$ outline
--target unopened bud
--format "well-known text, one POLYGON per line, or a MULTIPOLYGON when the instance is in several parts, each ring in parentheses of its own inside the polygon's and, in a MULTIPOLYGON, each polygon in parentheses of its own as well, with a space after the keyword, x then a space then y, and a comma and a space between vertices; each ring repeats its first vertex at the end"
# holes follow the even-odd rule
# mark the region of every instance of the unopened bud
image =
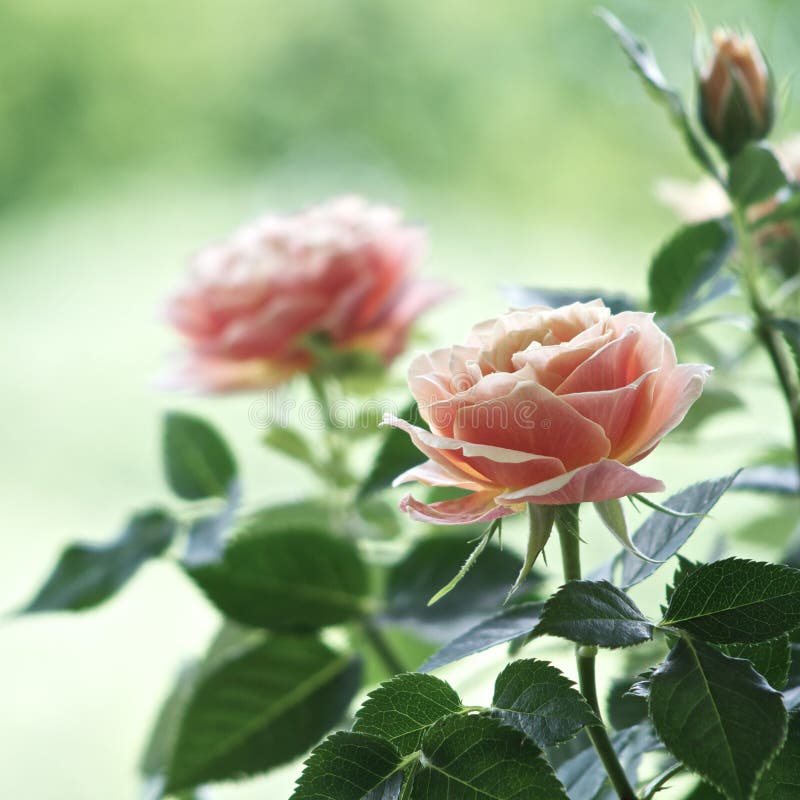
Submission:
POLYGON ((705 131, 719 146, 725 156, 730 160, 748 142, 763 139, 771 129, 774 118, 773 84, 769 69, 754 39, 749 33, 741 36, 718 29, 713 33, 711 58, 698 74, 700 115, 705 131))

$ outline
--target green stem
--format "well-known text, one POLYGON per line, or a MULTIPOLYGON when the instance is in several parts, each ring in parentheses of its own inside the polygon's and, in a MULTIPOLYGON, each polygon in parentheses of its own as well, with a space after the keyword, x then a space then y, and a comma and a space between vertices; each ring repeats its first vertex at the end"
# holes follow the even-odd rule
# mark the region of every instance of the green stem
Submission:
POLYGON ((800 473, 800 386, 798 386, 794 367, 789 357, 780 334, 769 322, 773 315, 771 310, 761 294, 759 280, 762 270, 757 251, 748 227, 744 209, 733 204, 732 216, 741 253, 743 282, 750 306, 755 318, 755 334, 767 352, 772 364, 788 407, 793 435, 795 457, 797 468, 800 473))
POLYGON ((362 628, 368 641, 379 658, 391 676, 409 671, 395 653, 385 637, 383 633, 372 617, 367 616, 361 619, 362 628))
MULTIPOLYGON (((587 728, 587 732, 616 793, 621 800, 637 800, 635 791, 632 787, 617 757, 601 715, 596 685, 595 670, 596 647, 577 646, 576 657, 579 689, 601 722, 587 728)), ((559 535, 565 581, 581 580, 580 548, 578 505, 558 506, 556 516, 556 524, 559 535)))

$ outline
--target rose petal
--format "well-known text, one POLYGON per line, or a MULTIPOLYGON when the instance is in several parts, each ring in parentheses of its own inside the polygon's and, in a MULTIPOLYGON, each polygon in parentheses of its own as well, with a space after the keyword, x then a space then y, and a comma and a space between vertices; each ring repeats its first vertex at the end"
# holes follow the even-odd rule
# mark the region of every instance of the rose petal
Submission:
POLYGON ((432 460, 428 460, 407 470, 392 481, 394 487, 406 483, 417 481, 427 485, 436 487, 447 486, 473 491, 485 490, 485 484, 465 479, 463 475, 456 470, 432 460))
POLYGON ((461 525, 487 522, 516 513, 524 509, 497 505, 494 492, 485 491, 473 493, 457 499, 425 504, 408 495, 401 500, 400 509, 408 513, 412 519, 437 525, 461 525))
POLYGON ((618 457, 630 464, 640 460, 652 450, 664 436, 680 424, 691 406, 702 392, 705 383, 712 370, 709 365, 681 364, 667 375, 663 385, 656 387, 653 403, 646 425, 637 441, 631 443, 626 451, 618 457))
POLYGON ((542 386, 532 381, 524 380, 516 383, 511 392, 504 396, 497 395, 485 402, 465 405, 457 411, 453 438, 481 445, 488 445, 545 457, 558 458, 566 470, 602 459, 610 453, 610 442, 600 426, 583 416, 568 404, 542 386))
POLYGON ((434 434, 387 413, 382 423, 397 427, 407 432, 416 446, 433 461, 459 477, 459 481, 505 488, 539 482, 564 473, 565 469, 560 460, 508 449, 484 445, 478 445, 434 434))
POLYGON ((616 461, 607 459, 577 469, 557 478, 513 492, 501 495, 496 499, 501 503, 532 503, 550 505, 570 504, 584 502, 599 502, 645 492, 657 492, 665 490, 664 484, 659 480, 641 475, 616 461))
POLYGON ((569 404, 585 417, 598 424, 604 431, 611 443, 610 457, 618 459, 621 446, 630 439, 631 426, 636 422, 638 416, 636 412, 643 403, 648 403, 652 397, 653 385, 658 377, 658 370, 651 370, 629 385, 621 388, 603 391, 560 395, 560 399, 569 404))

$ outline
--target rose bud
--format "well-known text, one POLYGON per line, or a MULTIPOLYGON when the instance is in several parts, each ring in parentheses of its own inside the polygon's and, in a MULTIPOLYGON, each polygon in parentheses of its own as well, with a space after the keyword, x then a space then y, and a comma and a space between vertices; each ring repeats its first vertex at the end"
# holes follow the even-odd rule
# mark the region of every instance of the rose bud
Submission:
POLYGON ((412 270, 425 250, 425 235, 421 229, 404 225, 395 209, 369 204, 356 196, 340 197, 296 215, 266 215, 235 232, 229 239, 200 251, 191 261, 186 285, 167 303, 166 317, 185 338, 188 354, 163 381, 173 387, 215 392, 275 385, 298 373, 336 364, 353 371, 371 357, 387 366, 406 346, 411 325, 423 311, 449 293, 443 286, 416 278, 412 270))
MULTIPOLYGON (((652 315, 640 312, 612 313, 600 300, 557 308, 537 307, 514 311, 475 326, 465 344, 418 356, 409 367, 408 383, 430 432, 388 414, 383 422, 405 430, 429 460, 397 477, 395 485, 415 480, 430 486, 453 486, 470 492, 457 499, 426 504, 408 495, 400 506, 417 520, 438 524, 460 524, 490 521, 524 510, 527 504, 552 505, 592 502, 600 504, 633 494, 663 491, 662 481, 641 475, 631 467, 650 453, 667 433, 677 426, 700 393, 711 368, 705 365, 678 364, 671 340, 654 324, 652 315)), ((607 518, 614 508, 601 509, 607 518)))
POLYGON ((741 36, 718 29, 712 35, 712 54, 705 67, 698 73, 700 117, 706 133, 717 144, 728 160, 736 155, 747 142, 762 139, 770 132, 774 119, 774 90, 771 72, 751 34, 741 36))

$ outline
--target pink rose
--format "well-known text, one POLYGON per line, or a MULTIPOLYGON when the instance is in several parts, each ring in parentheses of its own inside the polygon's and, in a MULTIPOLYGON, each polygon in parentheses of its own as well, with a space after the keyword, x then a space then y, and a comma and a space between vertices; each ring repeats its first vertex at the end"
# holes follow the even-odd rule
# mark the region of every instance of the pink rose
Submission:
POLYGON ((167 304, 167 318, 187 340, 188 357, 171 372, 167 382, 175 387, 219 391, 265 386, 283 381, 296 372, 310 371, 315 365, 309 337, 320 337, 334 350, 362 350, 376 355, 387 365, 405 348, 410 326, 422 312, 448 293, 442 286, 413 277, 412 268, 425 250, 425 235, 420 229, 403 225, 398 213, 389 207, 369 205, 357 196, 341 197, 298 214, 287 216, 267 215, 235 232, 230 239, 200 251, 191 261, 187 283, 167 304))
POLYGON ((607 501, 632 494, 664 490, 662 482, 629 469, 654 449, 663 436, 677 426, 701 392, 711 367, 677 363, 672 341, 655 325, 649 313, 628 312, 612 315, 600 300, 557 308, 537 307, 511 312, 475 326, 465 344, 418 356, 409 367, 408 383, 430 432, 387 414, 385 423, 404 429, 429 460, 396 478, 395 485, 415 480, 431 486, 458 487, 472 492, 461 498, 427 505, 407 495, 400 506, 415 519, 441 524, 484 522, 521 511, 528 503, 548 505, 607 501))

